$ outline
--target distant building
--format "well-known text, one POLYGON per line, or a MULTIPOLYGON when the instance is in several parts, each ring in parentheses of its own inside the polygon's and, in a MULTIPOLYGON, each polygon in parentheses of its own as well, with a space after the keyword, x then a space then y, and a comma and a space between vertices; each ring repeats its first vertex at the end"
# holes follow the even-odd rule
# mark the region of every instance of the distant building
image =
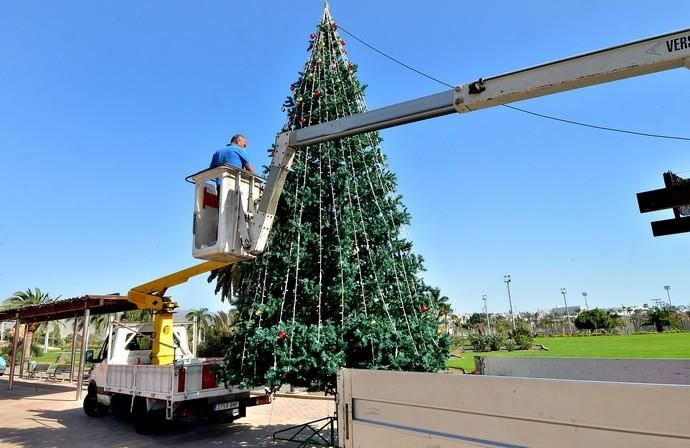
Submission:
POLYGON ((564 307, 553 308, 551 311, 551 314, 562 316, 566 316, 566 311, 568 315, 575 315, 579 314, 581 310, 582 310, 580 306, 568 306, 567 309, 564 307))

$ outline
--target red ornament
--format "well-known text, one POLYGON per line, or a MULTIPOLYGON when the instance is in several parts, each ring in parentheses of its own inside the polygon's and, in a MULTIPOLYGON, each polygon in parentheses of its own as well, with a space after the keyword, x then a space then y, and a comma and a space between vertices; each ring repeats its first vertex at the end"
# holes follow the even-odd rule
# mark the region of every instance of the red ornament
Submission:
POLYGON ((352 63, 348 63, 348 68, 352 69, 354 66, 352 63))
POLYGON ((343 54, 347 54, 348 53, 346 49, 344 49, 342 50, 343 54))
POLYGON ((279 340, 284 340, 286 338, 286 334, 283 330, 279 331, 278 336, 279 340))
POLYGON ((304 117, 303 116, 300 120, 301 123, 303 124, 307 123, 307 119, 304 117))
POLYGON ((314 93, 314 96, 319 97, 321 96, 321 92, 320 90, 316 90, 314 93))
POLYGON ((421 304, 421 311, 423 312, 427 312, 428 310, 428 309, 427 305, 423 304, 422 306, 421 304))
POLYGON ((316 35, 315 37, 315 34, 311 33, 309 37, 311 38, 309 39, 315 39, 316 35))
POLYGON ((295 90, 295 88, 294 84, 290 86, 290 90, 293 91, 295 90))
POLYGON ((332 26, 333 29, 336 30, 337 30, 338 25, 336 24, 338 23, 333 23, 332 26))
POLYGON ((342 46, 345 46, 346 45, 346 41, 341 39, 340 43, 341 43, 342 46))

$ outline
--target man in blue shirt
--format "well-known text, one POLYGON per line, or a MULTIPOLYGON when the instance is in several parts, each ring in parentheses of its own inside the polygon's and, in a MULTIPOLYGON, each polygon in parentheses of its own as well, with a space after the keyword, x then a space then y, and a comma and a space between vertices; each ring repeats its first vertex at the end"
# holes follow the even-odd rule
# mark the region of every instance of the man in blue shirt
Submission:
POLYGON ((248 161, 245 150, 247 143, 246 138, 240 134, 236 134, 231 139, 229 144, 214 153, 211 161, 210 168, 214 168, 223 165, 228 165, 244 169, 254 174, 255 174, 253 167, 248 161))

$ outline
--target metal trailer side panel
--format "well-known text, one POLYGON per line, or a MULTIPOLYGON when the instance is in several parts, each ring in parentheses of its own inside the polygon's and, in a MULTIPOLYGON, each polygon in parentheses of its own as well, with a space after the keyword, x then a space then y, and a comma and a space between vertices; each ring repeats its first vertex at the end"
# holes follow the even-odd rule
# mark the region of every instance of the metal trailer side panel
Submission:
POLYGON ((166 400, 170 399, 172 388, 173 366, 133 365, 108 365, 105 389, 106 391, 166 400))
POLYGON ((630 382, 641 383, 690 385, 690 359, 616 359, 594 358, 561 358, 549 357, 539 358, 475 356, 475 363, 482 375, 536 378, 569 379, 576 380, 630 382))
POLYGON ((690 446, 690 430, 687 419, 690 414, 690 386, 600 382, 378 371, 351 370, 346 369, 339 378, 339 419, 339 441, 343 448, 376 446, 443 447, 583 447, 660 447, 677 448, 690 446))
POLYGON ((223 385, 211 388, 202 389, 202 373, 204 364, 191 365, 185 366, 185 379, 183 392, 178 390, 178 376, 179 370, 172 365, 163 366, 149 365, 108 365, 105 391, 165 400, 177 402, 196 399, 206 399, 214 397, 239 397, 239 399, 247 399, 250 394, 249 390, 233 387, 227 388, 223 385))
POLYGON ((107 366, 105 390, 109 392, 124 393, 131 394, 134 383, 134 371, 131 366, 123 365, 115 365, 111 364, 107 366))
POLYGON ((152 394, 155 398, 170 399, 170 395, 172 390, 172 382, 174 374, 174 367, 171 365, 134 365, 135 370, 136 382, 136 391, 142 393, 147 393, 152 394))

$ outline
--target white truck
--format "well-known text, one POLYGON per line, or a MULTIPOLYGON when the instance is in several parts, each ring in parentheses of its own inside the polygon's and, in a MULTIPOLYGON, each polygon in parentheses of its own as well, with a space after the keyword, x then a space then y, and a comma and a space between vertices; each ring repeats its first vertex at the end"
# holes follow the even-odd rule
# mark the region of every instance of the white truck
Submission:
POLYGON ((228 422, 246 416, 246 407, 269 403, 272 398, 267 394, 253 395, 249 390, 218 383, 216 372, 220 359, 195 358, 189 346, 186 325, 177 323, 173 325, 174 362, 166 365, 151 365, 151 351, 154 332, 152 323, 125 324, 113 323, 97 358, 86 360, 95 362, 89 378, 87 395, 83 403, 84 412, 92 417, 105 415, 109 409, 124 415, 132 415, 137 432, 146 433, 153 430, 164 421, 173 421, 205 418, 213 422, 228 422))

